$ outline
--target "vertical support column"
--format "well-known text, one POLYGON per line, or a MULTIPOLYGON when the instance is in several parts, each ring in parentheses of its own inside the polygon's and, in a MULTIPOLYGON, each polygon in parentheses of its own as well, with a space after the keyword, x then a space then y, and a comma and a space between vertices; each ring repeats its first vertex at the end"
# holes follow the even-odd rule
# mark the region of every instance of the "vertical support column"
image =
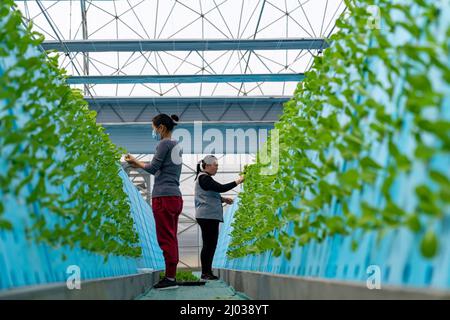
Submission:
MULTIPOLYGON (((87 40, 88 39, 87 20, 87 12, 85 4, 85 0, 80 0, 81 11, 82 23, 82 30, 83 40, 87 40)), ((87 52, 83 52, 83 74, 85 75, 89 75, 89 53, 87 52)), ((84 95, 87 96, 89 95, 89 89, 88 84, 84 84, 84 95)))
POLYGON ((146 186, 146 199, 147 203, 151 206, 151 176, 150 174, 147 174, 143 175, 143 176, 146 186))

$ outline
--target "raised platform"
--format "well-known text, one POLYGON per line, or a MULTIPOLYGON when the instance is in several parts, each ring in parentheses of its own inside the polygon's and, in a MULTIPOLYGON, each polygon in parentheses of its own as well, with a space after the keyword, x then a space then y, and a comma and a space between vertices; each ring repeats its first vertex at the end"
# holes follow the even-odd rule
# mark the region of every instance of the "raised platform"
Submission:
POLYGON ((68 290, 66 283, 58 283, 28 287, 24 287, 10 290, 0 291, 0 300, 129 300, 133 299, 152 288, 155 283, 159 280, 159 270, 154 272, 117 277, 105 278, 83 281, 81 283, 81 289, 68 290))
POLYGON ((339 281, 315 278, 308 278, 276 274, 225 269, 217 269, 216 272, 221 279, 237 290, 256 300, 335 300, 339 299, 346 300, 420 300, 429 299, 450 300, 450 292, 427 289, 421 289, 387 286, 381 285, 381 289, 368 289, 364 283, 339 281))

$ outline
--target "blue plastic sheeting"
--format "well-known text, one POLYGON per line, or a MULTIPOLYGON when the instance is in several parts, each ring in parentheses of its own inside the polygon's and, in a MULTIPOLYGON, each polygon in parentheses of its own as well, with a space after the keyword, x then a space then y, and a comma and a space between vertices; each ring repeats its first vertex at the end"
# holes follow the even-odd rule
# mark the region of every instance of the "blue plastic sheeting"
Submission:
MULTIPOLYGON (((143 252, 142 258, 137 259, 114 256, 110 256, 105 264, 102 256, 77 248, 71 249, 67 247, 54 248, 27 240, 23 229, 24 225, 31 225, 31 219, 28 206, 20 199, 14 198, 8 198, 0 195, 6 211, 5 218, 13 223, 14 229, 10 231, 0 231, 0 290, 17 287, 58 282, 65 282, 69 275, 67 271, 69 266, 75 265, 80 268, 82 281, 89 279, 136 274, 140 268, 159 270, 164 269, 164 262, 162 253, 157 243, 154 221, 151 209, 131 182, 125 172, 121 170, 120 175, 124 182, 123 187, 130 199, 131 211, 140 239, 143 252), (61 257, 66 255, 66 261, 61 257)), ((38 215, 44 214, 49 224, 58 223, 63 223, 62 219, 56 216, 35 208, 38 215)), ((62 196, 66 196, 66 189, 62 185, 60 191, 62 196)), ((5 169, 1 165, 0 170, 5 169)))
POLYGON ((73 84, 119 84, 152 83, 219 83, 242 82, 298 82, 304 79, 304 75, 300 73, 279 73, 275 74, 216 74, 194 75, 127 75, 105 76, 69 76, 66 83, 73 84))
MULTIPOLYGON (((238 207, 237 201, 225 215, 225 221, 222 227, 217 251, 214 262, 214 267, 285 274, 301 276, 364 282, 375 272, 369 266, 377 266, 381 272, 381 285, 397 285, 446 289, 450 289, 450 214, 448 206, 443 208, 444 218, 437 223, 430 223, 439 239, 439 250, 437 256, 432 259, 425 259, 420 252, 420 243, 423 233, 415 234, 405 228, 390 231, 378 240, 378 234, 374 232, 363 234, 359 230, 350 235, 329 237, 322 243, 313 242, 303 247, 296 247, 292 252, 291 260, 287 260, 284 256, 274 257, 271 252, 237 259, 228 259, 226 255, 232 230, 233 216, 238 207), (351 251, 351 244, 353 240, 359 244, 356 251, 351 251)), ((418 202, 414 189, 421 184, 432 186, 427 173, 431 168, 449 177, 450 159, 448 153, 433 157, 428 169, 419 161, 413 161, 411 173, 402 172, 398 177, 391 190, 392 200, 400 207, 411 213, 418 202)), ((414 159, 415 141, 411 131, 412 117, 404 112, 403 80, 400 78, 395 89, 395 96, 392 100, 377 88, 367 86, 366 90, 379 101, 386 106, 386 110, 403 119, 403 128, 396 138, 397 145, 402 153, 410 159, 414 159)), ((360 192, 354 192, 348 200, 350 212, 361 215, 359 204, 364 201, 378 208, 384 208, 381 186, 385 177, 380 177, 375 186, 365 185, 360 192)), ((445 98, 439 114, 428 112, 426 116, 432 119, 441 118, 450 121, 450 87, 443 80, 437 69, 430 68, 428 77, 438 91, 443 92, 445 98)), ((366 137, 372 140, 372 147, 369 155, 385 167, 390 159, 387 143, 380 143, 366 134, 366 137)), ((450 23, 450 5, 442 3, 441 21, 429 32, 437 37, 445 37, 445 33, 450 23)), ((368 61, 370 67, 377 71, 379 79, 386 79, 386 70, 382 61, 368 61)), ((342 207, 334 201, 320 214, 331 215, 342 215, 342 207)), ((389 35, 391 43, 402 43, 408 41, 408 35, 403 32, 389 35)), ((352 168, 357 163, 341 160, 340 167, 342 171, 352 168)), ((439 148, 432 136, 426 136, 427 143, 439 148)), ((293 224, 284 230, 293 235, 293 224)), ((399 13, 392 18, 402 20, 399 13)), ((335 179, 330 179, 330 183, 336 183, 335 179)), ((432 221, 423 220, 425 225, 432 221)))
POLYGON ((64 46, 58 41, 46 41, 42 43, 42 47, 46 50, 52 50, 76 52, 107 52, 154 51, 206 51, 217 50, 221 51, 228 50, 288 50, 292 49, 303 50, 326 49, 328 45, 323 38, 290 38, 288 39, 214 39, 194 40, 176 39, 128 40, 72 40, 64 41, 64 46))
MULTIPOLYGON (((313 277, 362 282, 366 282, 368 278, 374 272, 368 267, 373 265, 380 267, 381 285, 402 285, 414 287, 432 287, 442 289, 450 289, 450 220, 449 216, 443 222, 438 234, 441 246, 440 254, 432 260, 427 260, 420 255, 419 248, 420 236, 412 234, 409 230, 403 229, 391 232, 385 236, 381 242, 377 243, 377 233, 369 233, 361 237, 357 234, 350 236, 337 236, 326 239, 323 243, 312 243, 303 247, 297 247, 293 250, 291 259, 287 260, 284 256, 276 257, 270 252, 259 255, 254 255, 236 259, 230 259, 225 256, 231 239, 233 216, 238 207, 238 201, 235 203, 224 216, 224 223, 221 228, 218 246, 213 264, 214 268, 222 268, 263 272, 309 277, 313 277), (359 248, 355 251, 351 251, 351 242, 354 238, 359 239, 359 248)), ((293 232, 292 224, 287 231, 293 232)))

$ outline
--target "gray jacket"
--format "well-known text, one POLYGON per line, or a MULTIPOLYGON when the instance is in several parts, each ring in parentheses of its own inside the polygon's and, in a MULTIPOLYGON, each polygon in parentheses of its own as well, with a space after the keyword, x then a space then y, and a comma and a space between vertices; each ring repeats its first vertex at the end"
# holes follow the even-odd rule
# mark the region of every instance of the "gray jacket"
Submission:
POLYGON ((218 220, 223 222, 223 213, 222 200, 221 196, 219 192, 211 191, 207 191, 203 189, 200 185, 199 181, 199 177, 207 173, 201 172, 197 178, 195 185, 195 200, 194 198, 195 206, 195 217, 197 218, 218 220))
POLYGON ((181 158, 182 152, 181 147, 176 140, 166 139, 162 139, 158 144, 153 158, 151 163, 145 165, 144 170, 155 176, 155 179, 152 193, 152 197, 171 196, 182 196, 179 186, 182 164, 181 158))

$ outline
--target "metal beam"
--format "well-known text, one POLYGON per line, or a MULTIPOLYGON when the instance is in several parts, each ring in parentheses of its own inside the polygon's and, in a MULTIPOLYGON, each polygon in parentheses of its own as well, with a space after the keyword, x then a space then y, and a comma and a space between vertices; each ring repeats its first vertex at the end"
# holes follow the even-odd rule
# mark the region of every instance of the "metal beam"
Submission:
POLYGON ((104 76, 72 76, 68 77, 67 82, 70 84, 84 84, 88 83, 93 84, 112 84, 157 83, 219 83, 242 82, 298 82, 304 79, 304 73, 279 73, 277 74, 229 74, 189 75, 126 75, 104 76))
POLYGON ((85 100, 92 106, 118 106, 122 107, 131 106, 144 106, 151 105, 157 107, 163 107, 172 106, 183 107, 188 105, 195 104, 202 106, 211 106, 222 107, 231 104, 238 104, 242 106, 261 106, 266 107, 275 104, 282 104, 293 98, 290 96, 226 96, 204 97, 124 97, 102 97, 85 97, 85 100))
POLYGON ((326 39, 322 38, 288 38, 284 39, 208 39, 202 40, 188 39, 166 40, 73 40, 65 41, 64 47, 57 41, 43 41, 42 46, 47 50, 51 50, 64 51, 66 46, 72 52, 111 52, 123 51, 127 52, 140 51, 216 51, 241 50, 322 50, 328 47, 326 39))
POLYGON ((223 106, 217 105, 200 105, 194 104, 183 106, 172 106, 168 105, 163 107, 150 105, 139 106, 127 105, 129 106, 105 105, 98 108, 95 104, 90 106, 90 109, 97 112, 97 123, 111 123, 136 122, 140 123, 149 121, 157 114, 162 113, 179 115, 182 121, 240 121, 247 119, 246 121, 278 121, 283 112, 283 104, 263 105, 251 105, 241 106, 237 104, 231 104, 223 106))
MULTIPOLYGON (((82 29, 83 39, 85 42, 88 38, 88 33, 87 14, 87 10, 85 4, 85 0, 80 0, 81 13, 82 21, 82 29)), ((84 51, 83 56, 83 63, 84 75, 89 75, 89 53, 84 51)), ((85 84, 84 91, 84 95, 88 94, 89 90, 89 88, 87 84, 85 84)), ((63 51, 67 49, 61 46, 61 50, 59 51, 63 51)))

